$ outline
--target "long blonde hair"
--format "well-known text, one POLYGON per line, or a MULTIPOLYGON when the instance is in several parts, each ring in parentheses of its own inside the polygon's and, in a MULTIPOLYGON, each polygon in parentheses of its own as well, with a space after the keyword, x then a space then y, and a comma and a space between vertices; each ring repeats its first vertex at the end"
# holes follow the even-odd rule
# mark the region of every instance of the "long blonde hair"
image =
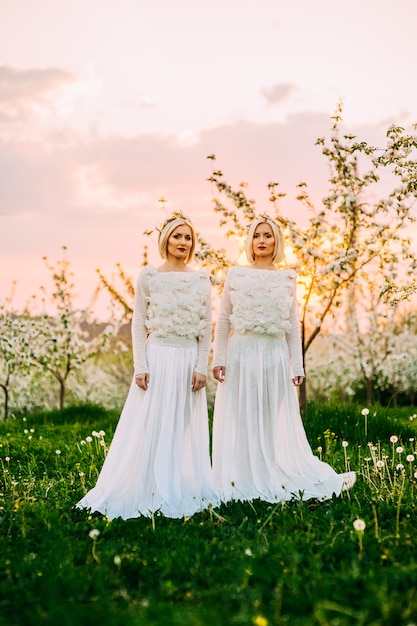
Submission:
POLYGON ((194 255, 196 244, 196 235, 194 227, 188 218, 175 214, 172 217, 167 219, 163 224, 159 232, 158 241, 159 252, 162 259, 167 259, 167 250, 169 237, 178 226, 185 225, 190 228, 192 237, 192 243, 190 251, 185 263, 188 263, 191 261, 194 255))
POLYGON ((284 259, 284 242, 281 229, 278 223, 272 218, 268 216, 264 216, 253 220, 249 228, 246 240, 246 245, 245 249, 247 258, 250 263, 254 263, 255 257, 253 250, 253 240, 256 229, 260 223, 266 223, 271 227, 274 237, 274 248, 272 262, 274 263, 278 263, 284 259))

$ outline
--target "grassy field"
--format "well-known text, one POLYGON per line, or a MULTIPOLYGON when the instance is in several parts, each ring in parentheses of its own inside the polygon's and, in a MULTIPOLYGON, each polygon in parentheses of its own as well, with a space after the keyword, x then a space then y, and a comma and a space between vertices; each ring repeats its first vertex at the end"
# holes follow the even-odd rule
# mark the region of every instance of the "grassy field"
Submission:
POLYGON ((37 414, 0 423, 0 470, 2 481, 0 500, 0 626, 52 625, 61 626, 103 625, 107 626, 172 625, 316 625, 410 626, 417 623, 417 544, 416 491, 417 487, 416 420, 413 409, 373 409, 365 416, 359 407, 310 407, 304 422, 312 448, 339 471, 355 468, 359 478, 351 493, 324 503, 298 501, 274 505, 258 501, 232 504, 182 520, 140 518, 124 522, 73 510, 74 503, 95 483, 118 416, 95 406, 73 407, 61 413, 37 414))

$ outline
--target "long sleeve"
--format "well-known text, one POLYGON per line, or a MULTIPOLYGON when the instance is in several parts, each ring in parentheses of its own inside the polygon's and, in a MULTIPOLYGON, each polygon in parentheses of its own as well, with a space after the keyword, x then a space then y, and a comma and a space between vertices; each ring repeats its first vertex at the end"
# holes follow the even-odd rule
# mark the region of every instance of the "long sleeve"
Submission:
POLYGON ((149 296, 149 291, 146 284, 144 273, 142 271, 137 281, 134 304, 131 330, 132 336, 132 343, 134 366, 134 371, 135 375, 140 374, 149 373, 149 368, 146 357, 146 347, 147 331, 145 323, 147 316, 147 296, 149 296))
POLYGON ((292 299, 292 303, 289 317, 289 321, 291 325, 291 329, 286 334, 286 338, 289 348, 291 362, 294 376, 304 376, 304 372, 302 350, 300 331, 300 327, 296 293, 296 284, 294 284, 292 299))
POLYGON ((198 346, 198 357, 197 364, 195 368, 195 372, 207 376, 207 368, 211 339, 212 312, 211 295, 211 287, 209 279, 207 278, 209 284, 209 288, 204 318, 205 328, 204 335, 199 339, 198 346))
POLYGON ((232 303, 230 295, 230 270, 224 284, 222 296, 216 323, 214 344, 213 367, 222 366, 226 366, 226 355, 227 345, 230 333, 231 326, 230 317, 232 313, 232 303))

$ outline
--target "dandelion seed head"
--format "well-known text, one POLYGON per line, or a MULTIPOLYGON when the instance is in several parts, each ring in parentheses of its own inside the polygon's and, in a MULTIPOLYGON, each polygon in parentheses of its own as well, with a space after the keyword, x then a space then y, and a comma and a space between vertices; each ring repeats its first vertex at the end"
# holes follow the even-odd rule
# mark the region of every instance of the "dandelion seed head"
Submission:
POLYGON ((361 410, 361 414, 364 416, 367 416, 369 414, 369 410, 368 408, 364 408, 361 410))
POLYGON ((400 471, 404 469, 404 465, 400 463, 396 465, 396 470, 400 471))
POLYGON ((390 438, 390 442, 393 443, 397 443, 398 441, 398 437, 394 435, 393 434, 390 438))
POLYGON ((56 455, 59 455, 57 456, 61 455, 61 450, 57 449, 58 450, 55 450, 56 455))
POLYGON ((413 462, 415 458, 414 455, 410 454, 406 456, 406 460, 411 463, 412 462, 413 462))
POLYGON ((91 443, 93 439, 92 438, 91 436, 87 436, 86 439, 87 442, 90 443, 91 443))
POLYGON ((89 536, 93 541, 95 540, 99 537, 100 533, 101 532, 97 529, 93 529, 89 532, 89 536))
POLYGON ((404 450, 405 449, 401 446, 399 446, 396 448, 396 452, 399 454, 401 454, 404 450))
POLYGON ((10 457, 8 456, 6 456, 5 459, 6 462, 9 462, 10 461, 10 457))
POLYGON ((348 443, 347 441, 343 441, 342 443, 342 447, 346 448, 347 446, 348 448, 348 443))
POLYGON ((318 446, 320 447, 317 447, 317 450, 320 454, 322 451, 322 446, 318 446))
POLYGON ((376 463, 376 465, 379 469, 380 468, 384 467, 384 461, 380 460, 379 459, 376 463))
POLYGON ((353 523, 354 529, 359 532, 364 531, 366 527, 366 522, 365 524, 364 520, 357 518, 353 523))

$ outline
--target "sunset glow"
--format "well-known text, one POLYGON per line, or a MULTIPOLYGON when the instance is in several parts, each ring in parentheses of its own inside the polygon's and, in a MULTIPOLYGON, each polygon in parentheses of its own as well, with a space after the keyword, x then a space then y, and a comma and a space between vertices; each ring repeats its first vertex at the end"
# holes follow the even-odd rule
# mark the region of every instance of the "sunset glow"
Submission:
POLYGON ((168 210, 182 208, 208 240, 219 246, 227 246, 212 210, 208 154, 216 153, 218 165, 233 185, 246 181, 259 209, 267 205, 267 184, 274 179, 288 195, 282 203, 283 210, 301 222, 306 216, 294 201, 296 183, 306 180, 315 203, 326 193, 327 166, 314 140, 329 133, 330 118, 340 97, 344 99, 345 123, 350 132, 376 145, 383 142, 387 125, 394 123, 409 127, 417 120, 417 82, 415 78, 415 29, 417 6, 412 0, 336 3, 331 0, 281 2, 274 0, 214 0, 208 4, 193 0, 120 0, 116 2, 43 0, 33 3, 17 0, 0 6, 0 300, 8 296, 16 279, 15 304, 21 307, 48 277, 41 257, 59 258, 62 245, 67 246, 82 307, 87 305, 97 283, 96 266, 110 274, 118 261, 130 275, 137 275, 144 243, 150 244, 150 261, 158 261, 157 252, 141 233, 162 220, 161 197, 166 197, 168 210))

